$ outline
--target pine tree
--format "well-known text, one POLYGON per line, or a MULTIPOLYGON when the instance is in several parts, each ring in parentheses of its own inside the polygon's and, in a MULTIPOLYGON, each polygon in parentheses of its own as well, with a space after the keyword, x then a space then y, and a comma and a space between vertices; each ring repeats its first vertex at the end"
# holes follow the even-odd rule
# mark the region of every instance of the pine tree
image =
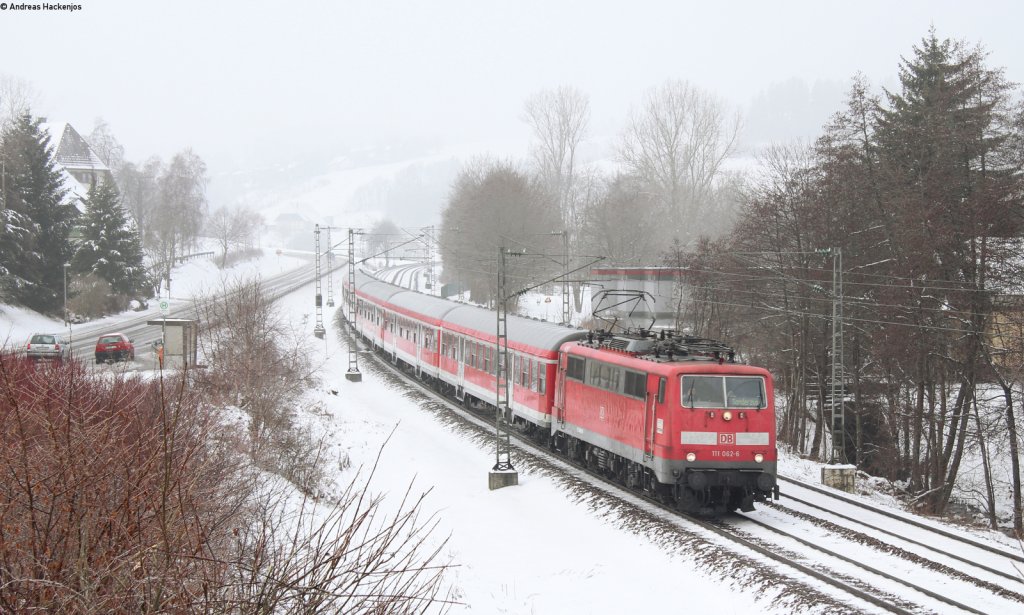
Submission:
POLYGON ((119 192, 113 182, 104 182, 91 189, 87 197, 82 231, 83 239, 74 257, 73 267, 76 272, 84 274, 93 274, 107 281, 115 293, 127 296, 136 296, 142 293, 148 294, 149 284, 139 234, 122 206, 119 192))
POLYGON ((1012 91, 1001 70, 986 68, 982 49, 970 49, 960 42, 939 39, 933 29, 900 67, 900 93, 887 93, 888 106, 877 110, 876 135, 884 199, 899 232, 898 240, 907 247, 901 274, 940 287, 925 293, 909 289, 900 303, 914 307, 913 313, 900 315, 923 328, 915 337, 912 378, 919 391, 934 382, 955 377, 959 393, 949 406, 948 427, 936 434, 927 422, 920 394, 909 425, 904 425, 903 456, 909 460, 912 487, 928 490, 929 497, 921 502, 940 513, 948 502, 966 448, 973 392, 984 371, 986 327, 993 309, 991 297, 1011 255, 1004 239, 1019 229, 1020 194, 1024 194, 1020 165, 1011 151, 1014 137, 1011 118, 1012 91), (943 330, 953 325, 959 329, 954 336, 943 330))
POLYGON ((41 120, 26 113, 10 125, 2 136, 4 179, 5 224, 0 242, 9 278, 5 282, 9 298, 39 311, 56 312, 61 309, 64 283, 64 263, 69 262, 74 251, 68 238, 79 214, 73 203, 66 202, 62 175, 53 158, 49 137, 40 127, 41 120))

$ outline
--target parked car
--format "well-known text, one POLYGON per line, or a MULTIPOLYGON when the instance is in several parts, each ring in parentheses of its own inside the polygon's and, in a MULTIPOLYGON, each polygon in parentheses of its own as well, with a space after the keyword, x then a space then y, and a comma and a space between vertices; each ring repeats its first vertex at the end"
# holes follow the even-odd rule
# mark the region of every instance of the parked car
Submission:
POLYGON ((101 335, 97 341, 95 351, 95 359, 97 363, 120 361, 127 361, 135 359, 135 349, 133 344, 133 340, 123 333, 117 332, 101 335))
POLYGON ((51 360, 62 361, 70 358, 70 346, 65 337, 59 334, 49 334, 37 333, 32 335, 26 347, 26 356, 31 360, 51 360))

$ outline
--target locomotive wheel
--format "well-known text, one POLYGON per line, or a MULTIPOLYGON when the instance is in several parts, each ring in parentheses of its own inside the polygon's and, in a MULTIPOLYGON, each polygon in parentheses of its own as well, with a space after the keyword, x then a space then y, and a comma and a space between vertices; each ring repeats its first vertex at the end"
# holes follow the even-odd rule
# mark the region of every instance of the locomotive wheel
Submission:
POLYGON ((681 512, 688 513, 696 513, 700 508, 702 503, 701 499, 695 491, 688 487, 680 487, 677 495, 676 502, 677 509, 681 512))

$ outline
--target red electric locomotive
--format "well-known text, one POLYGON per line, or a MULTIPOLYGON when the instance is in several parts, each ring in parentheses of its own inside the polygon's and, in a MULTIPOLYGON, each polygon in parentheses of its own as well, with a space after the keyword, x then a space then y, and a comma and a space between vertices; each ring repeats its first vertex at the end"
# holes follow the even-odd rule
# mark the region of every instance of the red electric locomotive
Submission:
MULTIPOLYGON (((629 486, 673 502, 683 511, 718 514, 736 509, 751 510, 754 503, 777 495, 774 396, 770 374, 766 370, 735 363, 733 350, 718 343, 664 332, 609 336, 514 316, 508 318, 510 406, 514 426, 547 442, 562 453, 629 486)), ((356 301, 356 329, 394 362, 460 400, 475 406, 494 406, 496 382, 495 313, 483 308, 461 304, 394 286, 359 274, 352 300, 356 301)))
POLYGON ((629 487, 642 489, 674 502, 682 511, 719 514, 737 509, 752 510, 755 502, 778 496, 773 389, 771 375, 762 368, 736 364, 733 350, 714 341, 663 333, 627 335, 590 335, 586 341, 567 343, 561 348, 552 431, 554 445, 568 456, 614 477, 629 487))

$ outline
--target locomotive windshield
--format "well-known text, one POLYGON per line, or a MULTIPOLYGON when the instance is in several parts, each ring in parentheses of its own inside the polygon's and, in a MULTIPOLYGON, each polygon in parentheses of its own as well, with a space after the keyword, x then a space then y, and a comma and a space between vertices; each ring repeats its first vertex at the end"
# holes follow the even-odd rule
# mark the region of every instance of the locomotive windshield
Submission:
POLYGON ((682 406, 690 408, 718 408, 759 409, 767 407, 763 378, 758 376, 706 376, 684 375, 682 379, 682 406))

